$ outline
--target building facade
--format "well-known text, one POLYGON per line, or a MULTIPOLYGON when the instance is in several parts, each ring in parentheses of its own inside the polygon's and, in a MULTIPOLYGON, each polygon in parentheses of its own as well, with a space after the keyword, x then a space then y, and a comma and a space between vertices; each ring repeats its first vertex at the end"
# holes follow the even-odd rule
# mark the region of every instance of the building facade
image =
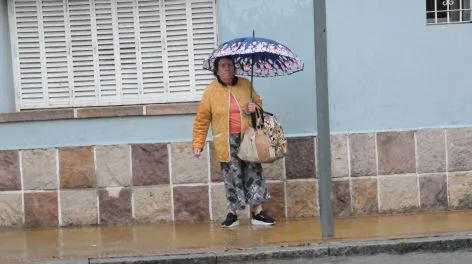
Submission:
MULTIPOLYGON (((286 43, 305 63, 304 71, 285 77, 255 79, 255 86, 264 101, 266 109, 277 114, 283 123, 288 139, 289 153, 285 159, 263 167, 273 197, 266 208, 278 218, 317 217, 319 213, 316 166, 316 146, 316 125, 313 3, 309 0, 216 0, 0 0, 0 206, 2 227, 104 225, 174 221, 200 221, 219 220, 226 215, 225 195, 218 164, 213 157, 211 136, 202 159, 197 160, 192 157, 190 145, 193 120, 201 92, 213 76, 201 69, 202 60, 217 44, 238 37, 253 34, 286 43)), ((327 4, 328 69, 332 139, 333 204, 336 217, 421 211, 436 211, 471 208, 470 190, 472 186, 472 152, 471 81, 466 75, 472 64, 470 11, 470 0, 444 1, 394 1, 358 0, 354 1, 330 0, 327 4)))

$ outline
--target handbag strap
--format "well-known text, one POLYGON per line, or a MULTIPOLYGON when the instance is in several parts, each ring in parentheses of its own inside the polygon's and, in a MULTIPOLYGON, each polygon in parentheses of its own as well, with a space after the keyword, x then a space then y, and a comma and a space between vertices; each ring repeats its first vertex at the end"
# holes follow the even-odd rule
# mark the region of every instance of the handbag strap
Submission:
POLYGON ((262 128, 264 123, 264 114, 265 112, 260 105, 254 102, 253 95, 253 81, 251 78, 251 85, 249 101, 250 103, 254 103, 260 108, 256 108, 255 112, 253 113, 251 113, 251 119, 252 127, 255 129, 262 128), (260 123, 257 122, 259 121, 260 123))
POLYGON ((262 108, 256 108, 255 112, 251 113, 251 119, 252 127, 255 129, 259 129, 263 128, 264 124, 264 110, 263 112, 262 108))

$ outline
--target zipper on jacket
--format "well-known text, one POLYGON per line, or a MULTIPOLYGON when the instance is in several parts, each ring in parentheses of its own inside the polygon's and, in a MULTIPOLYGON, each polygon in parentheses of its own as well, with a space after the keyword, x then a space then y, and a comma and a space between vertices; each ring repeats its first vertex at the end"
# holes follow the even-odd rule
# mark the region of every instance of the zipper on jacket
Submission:
MULTIPOLYGON (((229 98, 229 102, 228 119, 228 131, 230 135, 230 129, 229 122, 230 124, 231 104, 231 97, 232 95, 237 104, 239 110, 240 116, 240 137, 242 141, 243 131, 243 119, 241 107, 238 100, 237 100, 236 96, 233 95, 232 90, 232 85, 230 88, 229 98)), ((230 160, 231 158, 231 147, 229 146, 230 160)), ((229 144, 230 146, 230 143, 229 144)))
POLYGON ((240 136, 242 136, 243 132, 243 120, 241 107, 238 100, 237 99, 233 94, 231 89, 231 96, 233 96, 233 97, 237 103, 238 109, 239 109, 240 117, 240 136))
POLYGON ((228 96, 228 123, 227 121, 228 129, 228 162, 232 161, 231 160, 231 150, 230 141, 231 135, 230 130, 230 126, 231 102, 232 90, 232 86, 230 86, 230 90, 228 96))

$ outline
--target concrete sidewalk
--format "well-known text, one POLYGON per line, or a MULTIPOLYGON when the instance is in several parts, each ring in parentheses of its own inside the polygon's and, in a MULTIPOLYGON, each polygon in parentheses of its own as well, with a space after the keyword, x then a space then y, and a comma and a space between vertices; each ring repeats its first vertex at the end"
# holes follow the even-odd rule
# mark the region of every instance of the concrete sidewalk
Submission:
POLYGON ((245 220, 240 227, 232 229, 220 229, 217 223, 177 224, 166 223, 153 225, 110 227, 35 229, 6 230, 0 233, 0 263, 29 263, 40 261, 44 263, 188 263, 189 259, 201 260, 196 263, 224 263, 245 260, 275 258, 290 258, 304 256, 327 256, 355 254, 402 253, 419 250, 445 251, 472 248, 472 238, 467 233, 472 230, 472 212, 451 212, 447 213, 362 217, 335 220, 336 238, 322 241, 319 222, 315 219, 292 219, 278 223, 275 227, 253 227, 245 220), (170 257, 175 261, 169 262, 170 257))

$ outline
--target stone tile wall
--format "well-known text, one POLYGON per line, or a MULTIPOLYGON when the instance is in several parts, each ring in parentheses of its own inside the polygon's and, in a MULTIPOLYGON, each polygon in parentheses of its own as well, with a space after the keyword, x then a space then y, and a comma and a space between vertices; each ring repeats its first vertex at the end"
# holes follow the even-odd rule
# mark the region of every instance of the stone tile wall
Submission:
MULTIPOLYGON (((199 221, 220 220, 226 216, 226 204, 225 193, 218 162, 214 158, 214 149, 211 141, 200 159, 193 159, 190 142, 181 143, 70 147, 66 148, 0 151, 0 227, 31 226, 57 226, 112 225, 166 221, 199 221)), ((472 208, 472 128, 458 128, 342 135, 332 135, 333 208, 336 217, 422 211, 434 211, 472 208)), ((264 164, 264 174, 268 182, 272 198, 264 207, 277 218, 317 217, 319 213, 318 194, 318 182, 316 172, 316 140, 312 137, 289 138, 289 152, 285 159, 269 164, 264 164)), ((249 210, 240 217, 249 218, 249 210)))

